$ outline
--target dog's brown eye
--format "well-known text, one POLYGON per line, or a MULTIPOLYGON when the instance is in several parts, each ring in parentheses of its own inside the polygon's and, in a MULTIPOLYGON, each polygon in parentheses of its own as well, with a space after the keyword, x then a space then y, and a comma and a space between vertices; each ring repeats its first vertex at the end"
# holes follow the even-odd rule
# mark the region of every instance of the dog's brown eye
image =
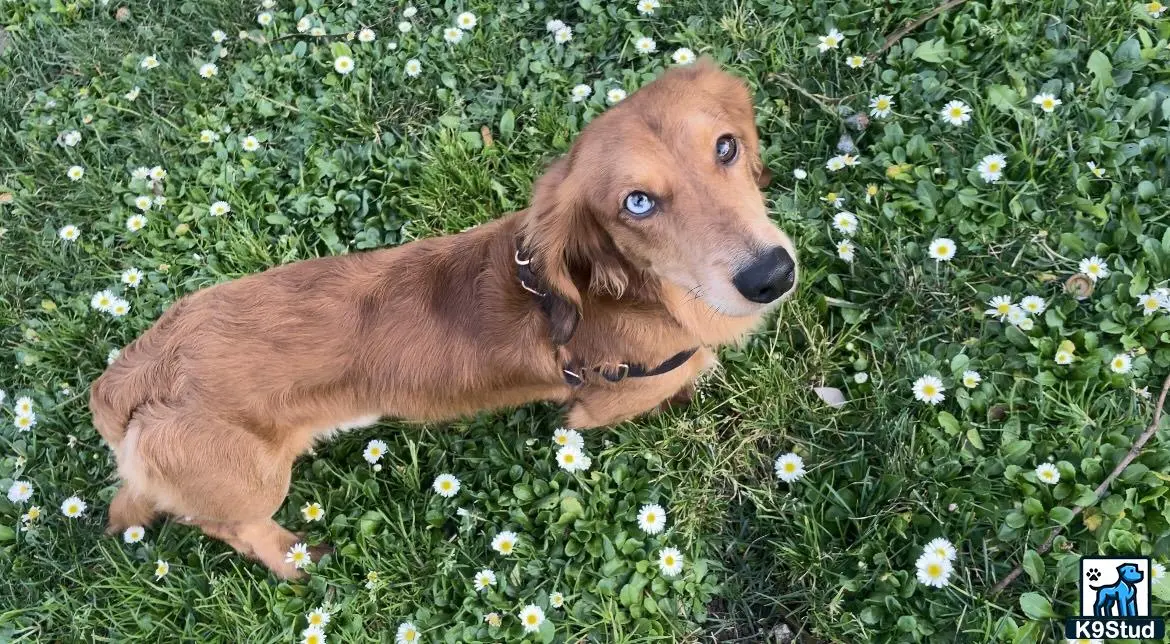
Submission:
POLYGON ((735 161, 738 155, 738 143, 736 139, 729 135, 724 135, 717 140, 716 149, 718 159, 721 164, 728 165, 735 161))

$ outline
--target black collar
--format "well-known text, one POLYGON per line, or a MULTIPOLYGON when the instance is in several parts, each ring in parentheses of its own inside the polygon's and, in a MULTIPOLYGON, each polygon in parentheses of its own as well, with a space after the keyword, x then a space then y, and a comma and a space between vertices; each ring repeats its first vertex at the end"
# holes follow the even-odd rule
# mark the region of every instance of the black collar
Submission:
MULTIPOLYGON (((616 383, 628 377, 633 378, 650 377, 665 374, 682 365, 699 350, 697 346, 677 353, 656 366, 651 368, 639 363, 621 362, 611 367, 591 366, 584 360, 570 357, 562 363, 562 374, 566 383, 574 387, 584 385, 586 372, 595 372, 601 374, 607 381, 616 383)), ((536 300, 547 317, 559 298, 541 285, 531 265, 532 258, 523 245, 521 239, 517 236, 514 261, 520 286, 536 300)), ((557 352, 564 355, 568 352, 557 352)))

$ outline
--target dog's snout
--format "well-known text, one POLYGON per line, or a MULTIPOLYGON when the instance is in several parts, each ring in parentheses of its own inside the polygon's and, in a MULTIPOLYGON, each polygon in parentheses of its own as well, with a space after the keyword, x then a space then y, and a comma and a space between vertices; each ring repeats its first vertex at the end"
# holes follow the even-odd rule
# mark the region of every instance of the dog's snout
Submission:
POLYGON ((772 302, 791 291, 794 285, 796 267, 792 257, 783 247, 775 246, 760 255, 751 263, 739 271, 732 280, 737 290, 748 300, 762 304, 772 302))

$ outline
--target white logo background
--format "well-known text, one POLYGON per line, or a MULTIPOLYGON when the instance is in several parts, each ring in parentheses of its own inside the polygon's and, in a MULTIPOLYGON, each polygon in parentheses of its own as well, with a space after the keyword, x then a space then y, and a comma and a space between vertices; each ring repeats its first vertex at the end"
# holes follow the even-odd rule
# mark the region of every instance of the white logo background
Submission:
MULTIPOLYGON (((1144 557, 1128 558, 1090 558, 1086 557, 1081 559, 1081 572, 1080 587, 1081 597, 1080 616, 1093 616, 1097 593, 1096 588, 1115 584, 1119 579, 1118 566, 1126 564, 1136 565, 1142 574, 1142 580, 1135 583, 1136 591, 1137 615, 1144 617, 1149 616, 1150 601, 1150 560, 1144 557)), ((1110 616, 1117 615, 1115 607, 1110 616)))

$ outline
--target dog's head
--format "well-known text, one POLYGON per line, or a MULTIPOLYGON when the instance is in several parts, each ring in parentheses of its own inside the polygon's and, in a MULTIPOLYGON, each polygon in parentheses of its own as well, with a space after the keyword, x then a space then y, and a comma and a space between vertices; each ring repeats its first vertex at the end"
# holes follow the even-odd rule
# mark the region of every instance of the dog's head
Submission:
POLYGON ((1143 579, 1143 574, 1135 564, 1121 564, 1117 569, 1119 575, 1119 579, 1130 584, 1137 583, 1143 579))
MULTIPOLYGON (((744 83, 705 58, 694 65, 674 68, 593 120, 583 131, 568 154, 557 161, 536 184, 523 231, 524 241, 546 286, 567 303, 567 312, 579 313, 582 288, 619 297, 631 290, 652 290, 662 282, 671 283, 720 314, 733 317, 755 316, 793 290, 797 280, 796 254, 788 237, 769 220, 761 190, 771 175, 761 162, 750 93, 744 83)), ((554 318, 553 339, 567 340, 577 318, 558 320, 554 318)))

